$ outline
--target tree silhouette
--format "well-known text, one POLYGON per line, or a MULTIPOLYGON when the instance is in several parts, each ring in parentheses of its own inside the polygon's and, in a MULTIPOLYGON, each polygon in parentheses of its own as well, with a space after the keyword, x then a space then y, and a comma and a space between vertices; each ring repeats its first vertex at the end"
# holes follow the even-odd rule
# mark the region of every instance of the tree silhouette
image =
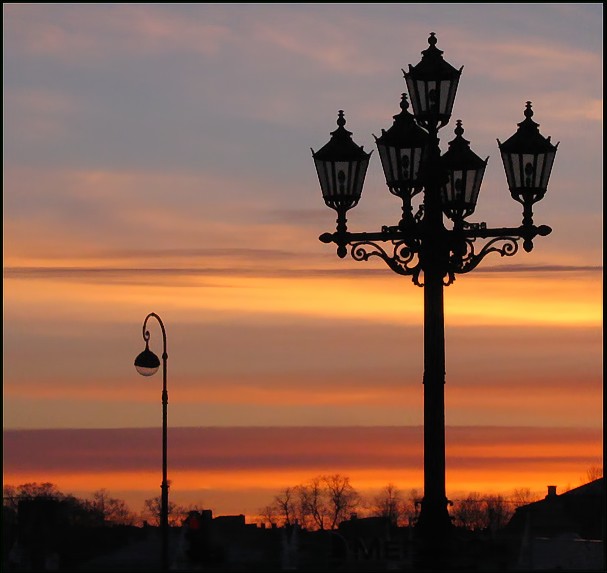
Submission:
POLYGON ((515 508, 524 505, 531 503, 538 500, 539 496, 531 491, 529 488, 518 488, 513 490, 512 495, 512 501, 515 508))
POLYGON ((278 515, 282 518, 283 524, 288 526, 293 524, 297 519, 298 508, 297 507, 297 488, 291 487, 286 487, 275 497, 273 507, 273 513, 278 515))
MULTIPOLYGON (((516 503, 506 500, 502 495, 484 495, 477 492, 471 492, 466 498, 455 501, 454 508, 452 513, 455 520, 455 524, 460 527, 471 530, 489 530, 493 531, 503 528, 513 515, 516 503)), ((525 489, 520 491, 524 493, 525 489)))
POLYGON ((394 484, 390 483, 382 489, 378 495, 374 497, 372 509, 372 515, 385 518, 395 525, 400 521, 401 516, 404 512, 404 507, 405 503, 401 492, 394 484))
POLYGON ((602 477, 603 477, 603 467, 601 466, 595 465, 588 468, 586 473, 586 477, 588 482, 596 480, 602 477))
POLYGON ((348 477, 338 474, 334 474, 329 476, 323 476, 323 480, 327 491, 329 504, 330 528, 332 530, 336 528, 340 522, 348 518, 355 510, 360 499, 358 492, 352 486, 348 477))
POLYGON ((37 499, 41 498, 61 500, 68 496, 59 490, 56 485, 49 482, 37 483, 39 482, 29 482, 17 486, 7 485, 3 485, 3 491, 4 505, 12 509, 16 510, 20 500, 29 499, 37 499))
MULTIPOLYGON (((149 498, 144 500, 144 507, 141 514, 142 519, 154 526, 160 526, 161 520, 161 515, 162 501, 161 496, 155 496, 157 497, 149 498)), ((168 503, 168 515, 169 525, 177 525, 179 517, 176 513, 176 504, 170 501, 168 503)))
MULTIPOLYGON (((192 511, 201 511, 201 504, 191 504, 187 506, 179 505, 170 501, 168 502, 168 520, 170 526, 180 526, 182 523, 192 511)), ((141 519, 155 526, 160 526, 162 502, 161 496, 157 496, 144 500, 144 507, 141 513, 141 519)))
POLYGON ((100 489, 93 493, 91 504, 93 508, 99 512, 103 519, 103 522, 108 525, 134 525, 136 518, 135 514, 129 509, 125 501, 111 497, 106 489, 100 489))
POLYGON ((322 492, 321 481, 321 477, 318 476, 310 480, 307 484, 298 486, 299 504, 301 519, 304 525, 313 529, 318 529, 322 530, 326 529, 328 517, 328 510, 326 502, 322 492))
POLYGON ((358 493, 352 486, 348 477, 337 474, 330 475, 319 475, 300 485, 286 487, 275 497, 273 503, 260 510, 260 514, 272 524, 277 519, 283 527, 297 523, 307 529, 329 530, 336 529, 340 522, 350 517, 351 513, 355 512, 360 501, 360 497, 358 493))

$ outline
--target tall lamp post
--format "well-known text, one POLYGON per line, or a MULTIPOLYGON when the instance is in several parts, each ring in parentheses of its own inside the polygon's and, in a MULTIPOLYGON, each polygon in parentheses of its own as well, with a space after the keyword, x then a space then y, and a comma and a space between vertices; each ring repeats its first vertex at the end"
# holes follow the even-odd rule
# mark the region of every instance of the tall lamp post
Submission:
POLYGON ((161 328, 163 339, 163 352, 162 356, 163 376, 162 403, 162 473, 161 496, 161 513, 160 520, 162 544, 161 552, 162 570, 168 570, 168 535, 169 531, 168 520, 168 493, 169 487, 167 477, 167 409, 168 403, 167 380, 167 359, 168 359, 165 327, 160 317, 154 313, 150 313, 145 318, 142 330, 145 343, 145 350, 136 357, 134 364, 138 373, 147 377, 156 373, 160 365, 159 357, 149 350, 150 333, 147 329, 147 322, 152 317, 156 318, 161 328))
POLYGON ((462 122, 458 120, 447 151, 442 156, 437 132, 449 122, 462 69, 457 70, 444 60, 435 35, 431 33, 420 62, 404 73, 413 111, 411 115, 406 94, 402 96, 400 113, 394 116, 394 124, 375 139, 387 185, 391 193, 402 199, 402 217, 396 226, 383 226, 379 232, 349 232, 345 213, 359 202, 371 153, 367 153, 352 140, 352 133, 346 130, 343 111, 339 111, 337 127, 326 146, 312 153, 325 203, 337 212, 337 232, 323 234, 318 238, 324 243, 336 243, 338 257, 345 258, 349 248, 353 260, 366 261, 372 257, 380 257, 395 273, 412 277, 413 284, 424 288, 424 495, 416 528, 422 538, 446 538, 452 527, 445 484, 445 417, 444 386, 445 382, 444 287, 453 283, 456 274, 471 272, 491 252, 510 257, 518 251, 519 240, 527 253, 532 250, 534 237, 549 235, 551 227, 534 225, 532 208, 545 194, 557 147, 540 134, 537 123, 532 120, 531 102, 527 102, 523 120, 515 134, 503 143, 498 141, 511 196, 523 206, 523 223, 517 227, 490 228, 484 223, 471 223, 465 220, 474 212, 488 158, 483 160, 470 149, 470 143, 463 136, 462 122), (417 212, 413 213, 413 198, 420 193, 421 198, 417 212), (445 227, 445 217, 452 223, 445 227))

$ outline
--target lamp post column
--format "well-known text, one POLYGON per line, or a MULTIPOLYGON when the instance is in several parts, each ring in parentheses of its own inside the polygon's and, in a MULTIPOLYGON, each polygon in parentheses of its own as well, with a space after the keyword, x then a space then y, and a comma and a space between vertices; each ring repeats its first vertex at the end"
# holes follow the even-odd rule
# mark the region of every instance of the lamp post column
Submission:
POLYGON ((445 402, 444 397, 445 367, 444 315, 442 275, 425 272, 424 277, 424 373, 423 377, 424 391, 424 493, 418 526, 423 534, 427 531, 431 534, 446 530, 451 525, 447 509, 446 487, 445 440, 445 402))
POLYGON ((163 367, 163 379, 162 402, 163 411, 162 444, 162 474, 161 497, 161 520, 162 542, 162 566, 165 571, 169 570, 168 555, 168 537, 169 533, 168 512, 168 500, 169 486, 167 476, 167 416, 168 402, 167 379, 167 365, 166 338, 163 326, 162 328, 164 341, 164 348, 162 357, 163 367))
POLYGON ((423 538, 441 538, 451 525, 447 507, 445 470, 445 402, 444 398, 445 370, 444 297, 444 277, 449 254, 446 230, 444 226, 440 195, 441 185, 440 152, 436 127, 431 126, 429 130, 430 137, 425 181, 423 235, 420 253, 420 260, 424 274, 424 372, 423 376, 424 392, 424 496, 418 523, 418 527, 423 538))
POLYGON ((162 364, 163 381, 162 394, 162 475, 160 503, 161 555, 161 568, 166 572, 169 568, 169 529, 168 516, 169 512, 168 501, 169 483, 167 477, 167 416, 168 402, 167 379, 167 344, 166 331, 162 319, 155 313, 151 313, 146 316, 143 325, 143 338, 146 344, 145 350, 136 357, 135 366, 139 374, 147 377, 155 374, 160 366, 160 361, 156 355, 149 350, 150 333, 147 329, 147 322, 153 316, 158 322, 162 332, 163 343, 162 364))

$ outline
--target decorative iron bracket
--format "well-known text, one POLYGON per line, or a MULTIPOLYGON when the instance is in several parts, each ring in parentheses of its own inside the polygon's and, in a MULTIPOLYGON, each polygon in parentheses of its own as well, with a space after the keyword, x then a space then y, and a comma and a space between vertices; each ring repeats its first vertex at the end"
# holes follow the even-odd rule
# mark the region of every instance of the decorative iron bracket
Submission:
POLYGON ((351 255, 354 260, 359 261, 367 261, 371 257, 376 256, 382 259, 392 270, 398 274, 406 276, 412 276, 412 282, 418 286, 424 286, 419 280, 419 276, 422 270, 419 260, 419 248, 409 246, 405 240, 399 241, 392 241, 392 253, 391 255, 380 245, 373 241, 368 241, 356 242, 351 245, 351 255))
MULTIPOLYGON (((346 257, 348 245, 353 259, 357 261, 367 261, 372 257, 377 257, 383 260, 389 268, 398 274, 411 277, 414 284, 421 287, 425 285, 420 278, 424 270, 420 257, 425 239, 422 224, 416 224, 407 229, 399 226, 384 226, 380 232, 368 233, 353 233, 346 231, 340 231, 333 233, 325 233, 318 238, 324 243, 335 243, 338 247, 338 256, 346 257), (385 248, 382 243, 391 245, 385 248)), ((553 230, 547 226, 524 225, 512 228, 487 228, 485 223, 466 224, 458 228, 444 231, 445 248, 450 252, 444 273, 444 285, 448 286, 454 282, 456 274, 468 273, 477 267, 488 254, 497 253, 501 256, 513 256, 518 252, 519 241, 523 240, 523 247, 528 253, 533 247, 533 239, 537 236, 546 236, 553 230), (490 239, 476 252, 475 241, 481 238, 490 239)))

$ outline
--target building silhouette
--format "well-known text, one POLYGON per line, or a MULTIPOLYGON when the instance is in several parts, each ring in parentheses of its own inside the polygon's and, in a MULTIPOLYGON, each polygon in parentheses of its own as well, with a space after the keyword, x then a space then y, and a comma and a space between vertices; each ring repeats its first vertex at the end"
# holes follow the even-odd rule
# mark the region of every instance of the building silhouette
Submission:
POLYGON ((605 483, 603 477, 558 495, 557 486, 549 485, 547 494, 544 499, 517 508, 513 517, 501 535, 510 539, 516 568, 525 570, 605 571, 605 483))

